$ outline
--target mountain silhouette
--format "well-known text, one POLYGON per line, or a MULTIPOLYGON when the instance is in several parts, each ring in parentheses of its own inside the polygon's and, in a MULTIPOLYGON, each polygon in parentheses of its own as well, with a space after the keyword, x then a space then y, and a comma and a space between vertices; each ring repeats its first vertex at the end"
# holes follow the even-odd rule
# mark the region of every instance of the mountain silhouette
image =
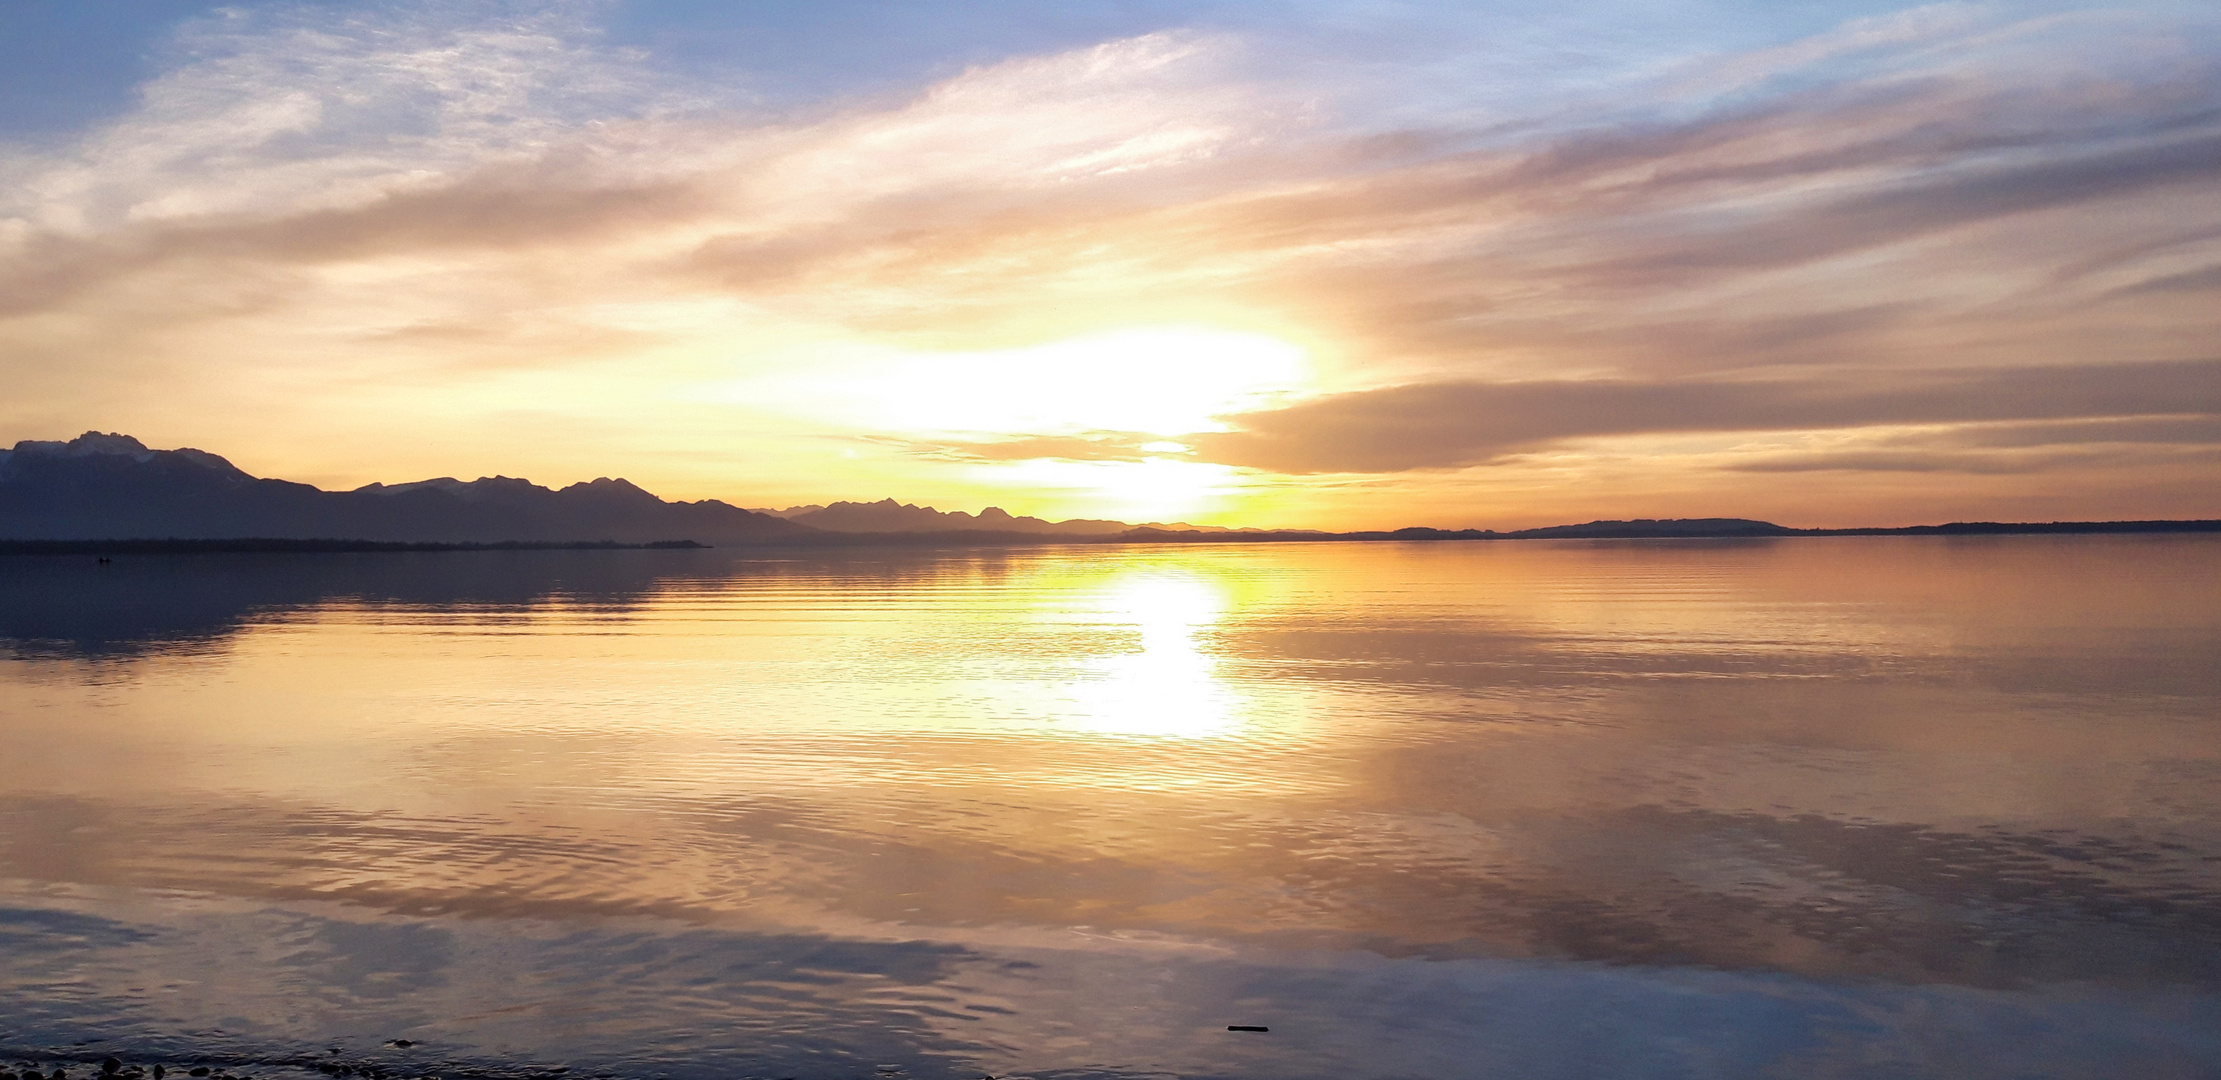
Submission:
POLYGON ((0 452, 0 544, 15 552, 101 549, 224 550, 370 550, 359 545, 657 545, 918 546, 990 544, 1635 539, 1763 539, 1819 535, 2000 535, 2026 533, 2221 532, 2220 520, 2016 523, 1968 522, 1916 526, 1805 529, 1740 518, 1606 520, 1506 531, 1412 527, 1386 531, 1332 532, 1127 523, 1093 518, 1052 522, 989 507, 974 515, 885 500, 791 507, 783 511, 748 510, 718 500, 666 501, 622 479, 600 478, 554 490, 514 477, 441 478, 339 491, 250 475, 218 455, 196 449, 154 450, 126 434, 88 432, 67 442, 26 440, 0 452))
POLYGON ((194 449, 153 450, 128 435, 89 432, 67 442, 26 440, 0 453, 0 540, 270 538, 331 538, 433 542, 651 542, 684 539, 716 544, 809 534, 809 527, 712 500, 669 503, 622 479, 601 478, 557 490, 499 475, 466 482, 447 477, 399 485, 372 484, 350 491, 325 491, 309 485, 254 477, 217 455, 194 449))

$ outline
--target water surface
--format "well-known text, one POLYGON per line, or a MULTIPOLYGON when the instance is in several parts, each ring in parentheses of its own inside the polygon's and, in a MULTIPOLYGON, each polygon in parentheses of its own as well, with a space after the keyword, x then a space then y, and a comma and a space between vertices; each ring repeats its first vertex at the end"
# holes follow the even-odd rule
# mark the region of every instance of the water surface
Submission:
POLYGON ((2214 1076, 2221 1065, 2221 540, 2201 537, 1877 538, 1748 541, 1374 544, 864 552, 532 552, 0 559, 0 1056, 247 1060, 329 1050, 417 1074, 554 1066, 621 1076, 2214 1076))

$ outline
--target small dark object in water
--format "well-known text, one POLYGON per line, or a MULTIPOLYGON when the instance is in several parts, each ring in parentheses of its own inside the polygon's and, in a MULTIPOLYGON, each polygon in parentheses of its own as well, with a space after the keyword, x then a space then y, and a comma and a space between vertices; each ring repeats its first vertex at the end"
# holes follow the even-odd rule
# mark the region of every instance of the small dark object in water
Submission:
POLYGON ((209 1076, 211 1071, 208 1067, 202 1066, 189 1069, 189 1076, 197 1078, 209 1076))
POLYGON ((165 1067, 159 1063, 153 1066, 152 1074, 155 1080, 162 1080, 165 1075, 165 1067))
POLYGON ((1227 1030, 1231 1032, 1268 1032, 1270 1027, 1253 1025, 1228 1025, 1227 1030))
POLYGON ((391 1040, 391 1045, 396 1047, 405 1049, 414 1045, 413 1040, 403 1039, 391 1040))
POLYGON ((123 1064, 118 1058, 111 1056, 103 1059, 99 1064, 103 1076, 113 1075, 122 1068, 123 1064))

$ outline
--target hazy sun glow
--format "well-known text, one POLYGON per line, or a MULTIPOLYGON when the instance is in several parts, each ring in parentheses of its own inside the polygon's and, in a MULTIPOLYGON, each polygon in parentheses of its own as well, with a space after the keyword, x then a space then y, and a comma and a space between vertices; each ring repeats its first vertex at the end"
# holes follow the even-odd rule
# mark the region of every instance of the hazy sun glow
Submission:
POLYGON ((1215 511, 1243 488, 1239 470, 1220 465, 1153 457, 1139 462, 1091 462, 1038 459, 978 466, 972 472, 984 486, 1038 492, 1050 498, 1064 496, 1078 504, 1102 507, 1102 513, 1131 522, 1171 522, 1215 511))
POLYGON ((721 389, 718 396, 775 406, 860 429, 917 436, 956 435, 974 436, 1059 435, 1104 431, 1172 435, 1224 429, 1218 417, 1309 390, 1311 365, 1300 347, 1265 335, 1198 327, 1149 327, 1080 336, 1012 349, 926 353, 851 346, 815 350, 814 363, 780 366, 777 375, 742 379, 721 389))

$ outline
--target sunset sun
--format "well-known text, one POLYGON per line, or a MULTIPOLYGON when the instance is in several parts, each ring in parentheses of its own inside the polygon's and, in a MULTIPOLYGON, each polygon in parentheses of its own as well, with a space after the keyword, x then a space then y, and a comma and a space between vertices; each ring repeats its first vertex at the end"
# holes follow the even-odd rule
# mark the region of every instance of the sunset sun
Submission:
POLYGON ((920 438, 962 437, 996 439, 1100 434, 1170 436, 1225 429, 1220 416, 1289 399, 1311 388, 1311 368, 1303 349, 1272 337, 1200 327, 1172 326, 1112 330, 1009 348, 974 351, 916 352, 861 345, 826 346, 792 370, 737 381, 720 390, 727 399, 772 403, 860 430, 920 438))

